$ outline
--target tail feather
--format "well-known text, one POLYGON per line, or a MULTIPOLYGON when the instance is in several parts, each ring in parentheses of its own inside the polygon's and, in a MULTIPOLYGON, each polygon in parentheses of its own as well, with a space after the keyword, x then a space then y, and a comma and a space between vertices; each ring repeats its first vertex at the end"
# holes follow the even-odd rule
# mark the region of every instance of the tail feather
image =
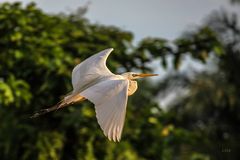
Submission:
POLYGON ((72 96, 68 96, 66 97, 61 101, 55 105, 49 108, 43 109, 33 114, 30 118, 36 118, 47 113, 54 111, 67 106, 75 103, 80 102, 84 100, 85 100, 85 98, 79 95, 74 95, 72 96))

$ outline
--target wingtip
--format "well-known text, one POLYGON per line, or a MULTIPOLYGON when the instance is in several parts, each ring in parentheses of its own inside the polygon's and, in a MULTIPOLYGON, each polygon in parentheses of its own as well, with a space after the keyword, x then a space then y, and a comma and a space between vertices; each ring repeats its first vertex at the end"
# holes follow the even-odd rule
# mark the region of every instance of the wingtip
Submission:
POLYGON ((105 49, 109 52, 111 52, 115 49, 111 48, 105 49))
POLYGON ((110 142, 112 142, 119 143, 120 141, 121 140, 116 137, 111 138, 113 137, 107 137, 110 142))
POLYGON ((105 49, 97 53, 101 54, 108 55, 115 49, 111 48, 107 48, 109 49, 105 49))

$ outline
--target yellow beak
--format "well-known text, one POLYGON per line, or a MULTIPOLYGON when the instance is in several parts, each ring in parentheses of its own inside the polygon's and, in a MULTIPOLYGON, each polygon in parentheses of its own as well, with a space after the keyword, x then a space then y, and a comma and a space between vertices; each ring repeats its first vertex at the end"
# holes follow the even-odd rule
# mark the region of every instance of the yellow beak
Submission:
POLYGON ((142 73, 137 76, 142 77, 147 77, 154 76, 158 76, 158 74, 148 74, 142 73))

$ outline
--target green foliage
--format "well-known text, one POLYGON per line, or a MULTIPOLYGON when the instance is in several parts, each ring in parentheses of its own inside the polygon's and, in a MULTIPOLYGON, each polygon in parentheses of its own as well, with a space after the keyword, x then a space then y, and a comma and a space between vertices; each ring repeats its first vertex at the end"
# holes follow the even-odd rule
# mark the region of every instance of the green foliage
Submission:
MULTIPOLYGON (((33 112, 42 108, 47 105, 54 105, 65 94, 71 91, 71 70, 77 64, 94 53, 108 47, 116 48, 116 51, 111 55, 110 60, 107 65, 112 71, 116 71, 119 67, 121 71, 133 69, 145 69, 138 66, 135 62, 135 53, 129 53, 129 46, 131 45, 133 36, 130 32, 123 31, 115 27, 111 27, 99 25, 92 25, 85 19, 73 14, 68 16, 64 15, 49 15, 44 13, 33 4, 30 4, 23 8, 20 3, 1 3, 0 8, 0 76, 1 80, 0 85, 0 128, 1 132, 0 137, 0 155, 1 159, 87 159, 144 159, 144 157, 156 154, 157 146, 155 146, 155 151, 151 153, 145 153, 139 148, 131 143, 131 139, 137 140, 132 133, 136 129, 139 135, 145 122, 140 113, 146 110, 142 110, 138 115, 141 123, 135 122, 137 128, 133 129, 125 127, 126 133, 124 137, 130 141, 114 144, 106 140, 101 131, 97 123, 95 116, 95 112, 92 103, 86 102, 45 116, 38 119, 28 119, 33 112)), ((157 106, 153 101, 148 100, 147 106, 149 107, 146 113, 147 117, 151 116, 150 110, 152 105, 157 106)), ((137 107, 133 111, 128 113, 131 120, 137 107)), ((160 124, 156 119, 155 125, 160 124)), ((134 106, 130 102, 129 107, 134 106)))
MULTIPOLYGON (((240 86, 240 73, 239 75, 240 53, 239 47, 240 41, 240 28, 237 22, 237 18, 234 14, 230 15, 225 12, 220 13, 216 12, 209 20, 207 23, 209 28, 215 33, 215 37, 220 45, 214 47, 214 52, 207 52, 213 56, 212 62, 215 68, 214 70, 208 70, 198 73, 192 73, 193 77, 185 75, 180 75, 166 78, 165 83, 161 82, 160 86, 168 85, 170 89, 174 87, 174 83, 180 85, 183 90, 187 90, 187 94, 177 99, 176 103, 171 103, 169 112, 176 116, 171 118, 171 122, 176 122, 177 127, 184 128, 196 135, 195 139, 198 139, 202 142, 192 143, 192 148, 197 148, 196 152, 203 152, 203 155, 196 154, 192 155, 191 159, 238 159, 238 152, 240 147, 238 143, 236 143, 239 139, 240 132, 237 126, 240 122, 239 112, 240 98, 239 88, 240 86), (169 80, 174 82, 169 84, 169 80)), ((185 37, 185 42, 192 39, 197 35, 201 35, 196 39, 202 39, 199 37, 211 37, 212 34, 205 34, 201 29, 189 36, 185 37)), ((199 51, 203 45, 200 43, 194 43, 199 51)), ((168 86, 163 89, 167 90, 168 86)), ((191 46, 193 45, 189 44, 187 46, 191 46)))
MULTIPOLYGON (((43 12, 32 3, 23 8, 20 3, 0 3, 0 10, 0 143, 0 159, 37 159, 41 160, 50 159, 56 160, 61 159, 80 159, 91 160, 96 159, 113 160, 124 160, 165 159, 163 160, 180 159, 201 160, 218 159, 219 142, 224 146, 231 146, 232 158, 236 158, 237 153, 235 149, 239 147, 234 142, 240 133, 236 126, 239 122, 239 92, 236 88, 240 88, 238 67, 239 63, 239 50, 235 50, 237 37, 234 43, 223 40, 217 27, 224 25, 204 26, 195 31, 186 33, 172 43, 162 38, 144 38, 135 48, 132 44, 133 37, 132 33, 115 27, 91 24, 79 14, 61 15, 50 15, 43 12), (130 70, 137 70, 146 71, 152 69, 147 65, 154 60, 159 60, 162 67, 166 68, 170 66, 167 60, 169 56, 173 57, 172 65, 177 69, 181 66, 183 55, 189 55, 195 60, 205 63, 209 57, 213 56, 218 69, 218 73, 198 74, 192 80, 182 75, 170 77, 157 86, 147 81, 139 81, 139 88, 136 94, 129 98, 128 108, 122 141, 118 143, 109 142, 102 133, 96 121, 93 104, 87 102, 69 107, 36 119, 29 119, 30 115, 35 111, 54 104, 61 99, 63 95, 71 91, 71 71, 75 65, 79 63, 96 52, 107 47, 117 48, 110 57, 107 65, 114 72, 120 72, 130 70), (158 97, 158 93, 170 88, 172 84, 177 82, 181 85, 186 86, 190 93, 173 104, 169 111, 163 111, 154 99, 158 97)), ((226 22, 226 16, 220 24, 230 24, 231 31, 239 33, 239 27, 234 23, 234 19, 226 22)))
POLYGON ((192 56, 191 57, 195 60, 205 63, 211 53, 213 52, 218 55, 224 54, 221 43, 216 35, 216 33, 207 26, 204 26, 201 28, 196 32, 188 32, 184 34, 185 35, 177 39, 172 43, 171 43, 164 39, 156 38, 147 38, 142 40, 139 45, 135 52, 139 54, 135 57, 140 57, 140 61, 143 67, 147 62, 149 62, 157 58, 161 59, 161 65, 165 68, 170 65, 168 64, 167 63, 167 59, 170 55, 174 58, 172 63, 176 70, 177 68, 178 70, 181 65, 182 59, 182 57, 187 54, 192 56))
POLYGON ((31 93, 30 92, 30 88, 28 84, 23 80, 16 80, 14 76, 13 75, 9 75, 8 79, 6 79, 6 82, 0 82, 1 97, 0 102, 1 105, 9 106, 14 103, 16 107, 20 107, 23 104, 29 104, 32 97, 31 93))
POLYGON ((52 131, 53 132, 41 132, 39 135, 38 140, 36 144, 36 148, 39 150, 38 157, 37 159, 41 160, 50 159, 56 159, 54 160, 60 159, 61 152, 63 147, 63 137, 60 133, 52 131))

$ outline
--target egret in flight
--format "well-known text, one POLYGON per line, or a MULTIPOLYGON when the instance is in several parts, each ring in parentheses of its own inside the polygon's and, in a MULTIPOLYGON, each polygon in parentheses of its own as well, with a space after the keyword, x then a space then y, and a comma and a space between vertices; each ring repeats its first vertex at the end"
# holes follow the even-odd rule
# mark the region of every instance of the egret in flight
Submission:
POLYGON ((137 84, 136 79, 146 77, 153 76, 157 76, 157 74, 148 74, 129 72, 124 73, 120 75, 113 74, 106 66, 106 60, 109 55, 113 50, 111 47, 110 49, 106 49, 88 58, 79 64, 73 69, 72 74, 72 81, 73 91, 68 95, 63 98, 63 100, 58 103, 54 106, 46 109, 41 110, 33 115, 32 118, 34 118, 44 114, 87 99, 95 105, 96 114, 97 120, 106 137, 111 141, 112 140, 115 142, 120 140, 124 124, 127 102, 129 96, 136 92, 137 88, 137 84))

